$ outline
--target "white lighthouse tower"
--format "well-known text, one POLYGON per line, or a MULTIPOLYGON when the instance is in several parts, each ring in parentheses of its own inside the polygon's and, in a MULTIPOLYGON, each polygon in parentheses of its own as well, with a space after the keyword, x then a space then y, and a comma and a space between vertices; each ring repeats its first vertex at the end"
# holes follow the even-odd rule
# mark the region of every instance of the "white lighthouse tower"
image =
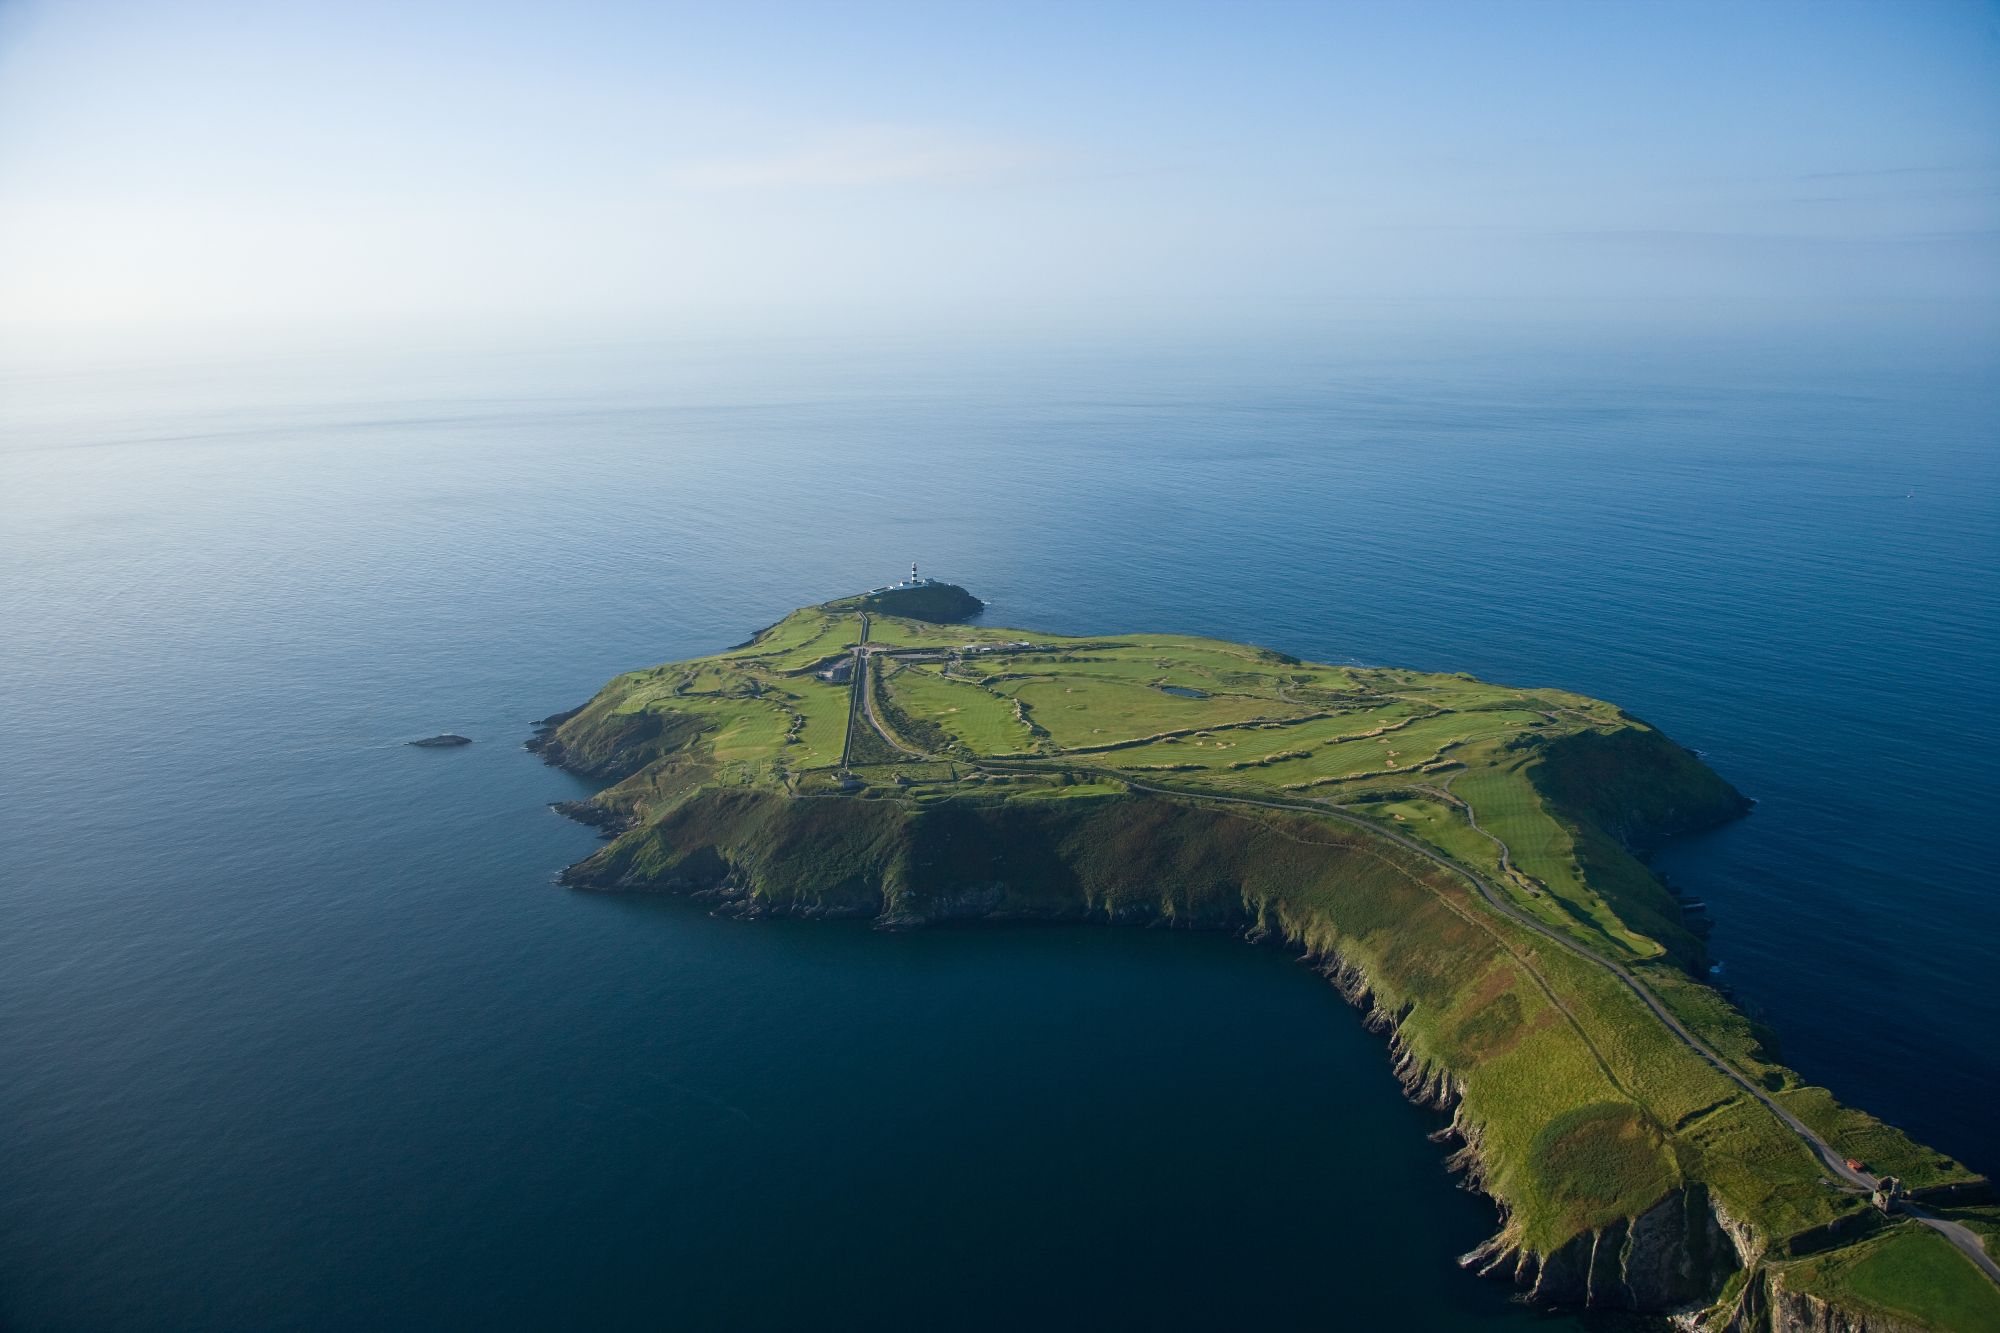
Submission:
POLYGON ((909 586, 919 586, 922 581, 919 577, 917 562, 913 560, 910 573, 909 582, 909 586))

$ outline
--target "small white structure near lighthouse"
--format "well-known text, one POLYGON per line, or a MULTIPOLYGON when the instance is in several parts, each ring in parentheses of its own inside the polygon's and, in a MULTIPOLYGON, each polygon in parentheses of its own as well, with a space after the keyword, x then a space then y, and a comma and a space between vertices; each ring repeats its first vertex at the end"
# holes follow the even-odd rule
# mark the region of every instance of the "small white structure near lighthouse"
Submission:
POLYGON ((917 562, 913 560, 908 578, 897 583, 869 589, 869 595, 878 594, 903 589, 910 589, 935 585, 941 581, 920 576, 917 562))

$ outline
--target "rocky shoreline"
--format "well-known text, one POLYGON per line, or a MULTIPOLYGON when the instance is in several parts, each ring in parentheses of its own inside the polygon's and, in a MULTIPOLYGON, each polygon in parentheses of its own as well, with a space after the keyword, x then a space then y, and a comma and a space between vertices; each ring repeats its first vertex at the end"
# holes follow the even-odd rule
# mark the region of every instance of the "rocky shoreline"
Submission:
MULTIPOLYGON (((1152 904, 1095 905, 1082 899, 1027 909, 1005 881, 963 885, 919 895, 877 895, 829 901, 777 899, 757 894, 750 876, 719 855, 698 857, 680 875, 603 877, 588 859, 561 872, 557 882, 582 891, 675 894, 703 904, 716 916, 748 920, 772 918, 869 920, 884 930, 953 924, 1041 922, 1228 931, 1253 944, 1284 948, 1327 979, 1373 1031, 1384 1035, 1391 1073, 1412 1103, 1453 1117, 1431 1140, 1452 1147, 1443 1162, 1464 1188, 1493 1202, 1500 1222, 1494 1236, 1459 1261, 1468 1271, 1518 1287, 1523 1299, 1544 1307, 1668 1314, 1704 1309, 1718 1296, 1726 1278, 1755 1258, 1754 1239, 1722 1211, 1698 1182, 1675 1188, 1635 1217, 1581 1233, 1548 1254, 1525 1247, 1511 1234, 1505 1202, 1488 1191, 1482 1128, 1462 1106, 1463 1083, 1441 1063, 1421 1058, 1402 1035, 1406 1010, 1383 1005, 1364 970, 1335 952, 1308 947, 1297 934, 1242 912, 1166 917, 1152 904)), ((613 838, 631 826, 624 814, 583 801, 560 803, 554 809, 613 838)))
MULTIPOLYGON (((875 781, 833 774, 823 735, 803 766, 792 687, 824 659, 825 607, 807 609, 773 667, 706 660, 619 676, 586 706, 544 719, 527 745, 548 763, 609 786, 556 809, 599 830, 606 845, 557 877, 576 890, 680 894, 722 917, 868 920, 881 929, 984 922, 1089 923, 1223 931, 1286 950, 1323 974, 1385 1039, 1391 1071, 1411 1101, 1449 1117, 1433 1136, 1464 1187, 1494 1203, 1496 1232, 1459 1262, 1541 1307, 1665 1316, 1702 1333, 1894 1332, 1837 1307, 1848 1291, 1801 1245, 1825 1232, 1835 1247, 1868 1246, 1880 1222, 1855 1192, 1830 1191, 1815 1148, 1826 1134, 1927 1188, 1971 1173, 1797 1078, 1702 978, 1708 966, 1702 926, 1643 863, 1667 839, 1742 817, 1752 804, 1687 750, 1607 705, 1548 691, 1504 743, 1458 766, 1497 781, 1568 842, 1567 864, 1547 853, 1533 875, 1498 860, 1529 901, 1552 894, 1586 931, 1601 922, 1642 984, 1597 951, 1494 905, 1495 891, 1449 842, 1404 836, 1402 800, 1420 822, 1463 800, 1420 775, 1355 801, 1390 801, 1383 815, 1332 820, 1296 802, 1162 788, 1089 769, 957 773, 941 740, 925 762, 878 759, 875 781), (754 766, 743 759, 742 712, 771 697, 793 723, 754 766), (1738 1079, 1739 1074, 1811 1107, 1809 1131, 1738 1079)), ((1268 655, 1226 644, 1212 651, 1262 667, 1268 655)), ((1390 679, 1406 693, 1467 688, 1390 679)))

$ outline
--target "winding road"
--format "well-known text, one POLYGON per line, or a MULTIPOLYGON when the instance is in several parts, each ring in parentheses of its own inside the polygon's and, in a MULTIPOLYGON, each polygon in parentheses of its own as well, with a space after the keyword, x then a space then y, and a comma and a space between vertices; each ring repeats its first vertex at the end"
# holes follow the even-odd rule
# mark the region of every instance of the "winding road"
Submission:
MULTIPOLYGON (((1467 881, 1489 906, 1510 920, 1614 974, 1670 1030, 1715 1069, 1752 1096, 1816 1153, 1827 1171, 1853 1188, 1872 1193, 1879 1182, 1875 1175, 1849 1167, 1844 1157, 1816 1132, 1692 1032, 1629 969, 1549 927, 1506 900, 1504 892, 1467 867, 1416 840, 1325 803, 1293 802, 1181 792, 1126 779, 1127 785, 1147 792, 1190 799, 1262 806, 1323 815, 1363 829, 1418 854, 1467 881)), ((1899 1204, 1900 1211, 1937 1232, 1969 1258, 1991 1281, 2000 1286, 2000 1265, 1988 1254, 1979 1235, 1967 1227, 1906 1201, 1899 1204)), ((1502 840, 1478 824, 1470 803, 1451 795, 1473 828, 1498 846, 1502 869, 1511 867, 1511 854, 1502 840)))
MULTIPOLYGON (((1663 1025, 1712 1067, 1759 1102, 1817 1155, 1828 1172, 1853 1190, 1873 1193, 1879 1182, 1875 1175, 1849 1167, 1845 1158, 1822 1137, 1694 1033, 1628 968, 1549 926, 1517 907, 1504 891, 1468 867, 1428 845, 1329 803, 1203 793, 1151 785, 1117 771, 1083 766, 1053 758, 1049 762, 981 760, 974 766, 1079 772, 1121 783, 1131 789, 1172 798, 1300 812, 1333 819, 1392 842, 1463 879, 1491 909, 1518 925, 1609 972, 1631 991, 1663 1025)), ((2000 1286, 2000 1268, 1974 1230, 1904 1200, 1897 1205, 1906 1215, 1939 1233, 1965 1255, 1995 1284, 2000 1286)), ((850 699, 850 742, 856 712, 852 700, 861 700, 860 716, 895 751, 920 758, 927 757, 890 733, 877 717, 868 683, 868 621, 862 617, 861 641, 855 647, 854 695, 850 699)), ((1479 824, 1470 803, 1443 788, 1431 788, 1461 811, 1473 829, 1494 843, 1503 873, 1514 872, 1511 853, 1504 841, 1479 824)))

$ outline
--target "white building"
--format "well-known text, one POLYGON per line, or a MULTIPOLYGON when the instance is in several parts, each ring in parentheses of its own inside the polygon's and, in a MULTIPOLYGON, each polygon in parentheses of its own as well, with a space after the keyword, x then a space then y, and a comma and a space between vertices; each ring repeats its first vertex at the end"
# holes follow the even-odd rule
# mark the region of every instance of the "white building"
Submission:
POLYGON ((913 560, 908 578, 895 584, 872 588, 867 595, 875 595, 901 589, 909 589, 929 586, 941 583, 938 580, 920 577, 917 563, 913 560))

